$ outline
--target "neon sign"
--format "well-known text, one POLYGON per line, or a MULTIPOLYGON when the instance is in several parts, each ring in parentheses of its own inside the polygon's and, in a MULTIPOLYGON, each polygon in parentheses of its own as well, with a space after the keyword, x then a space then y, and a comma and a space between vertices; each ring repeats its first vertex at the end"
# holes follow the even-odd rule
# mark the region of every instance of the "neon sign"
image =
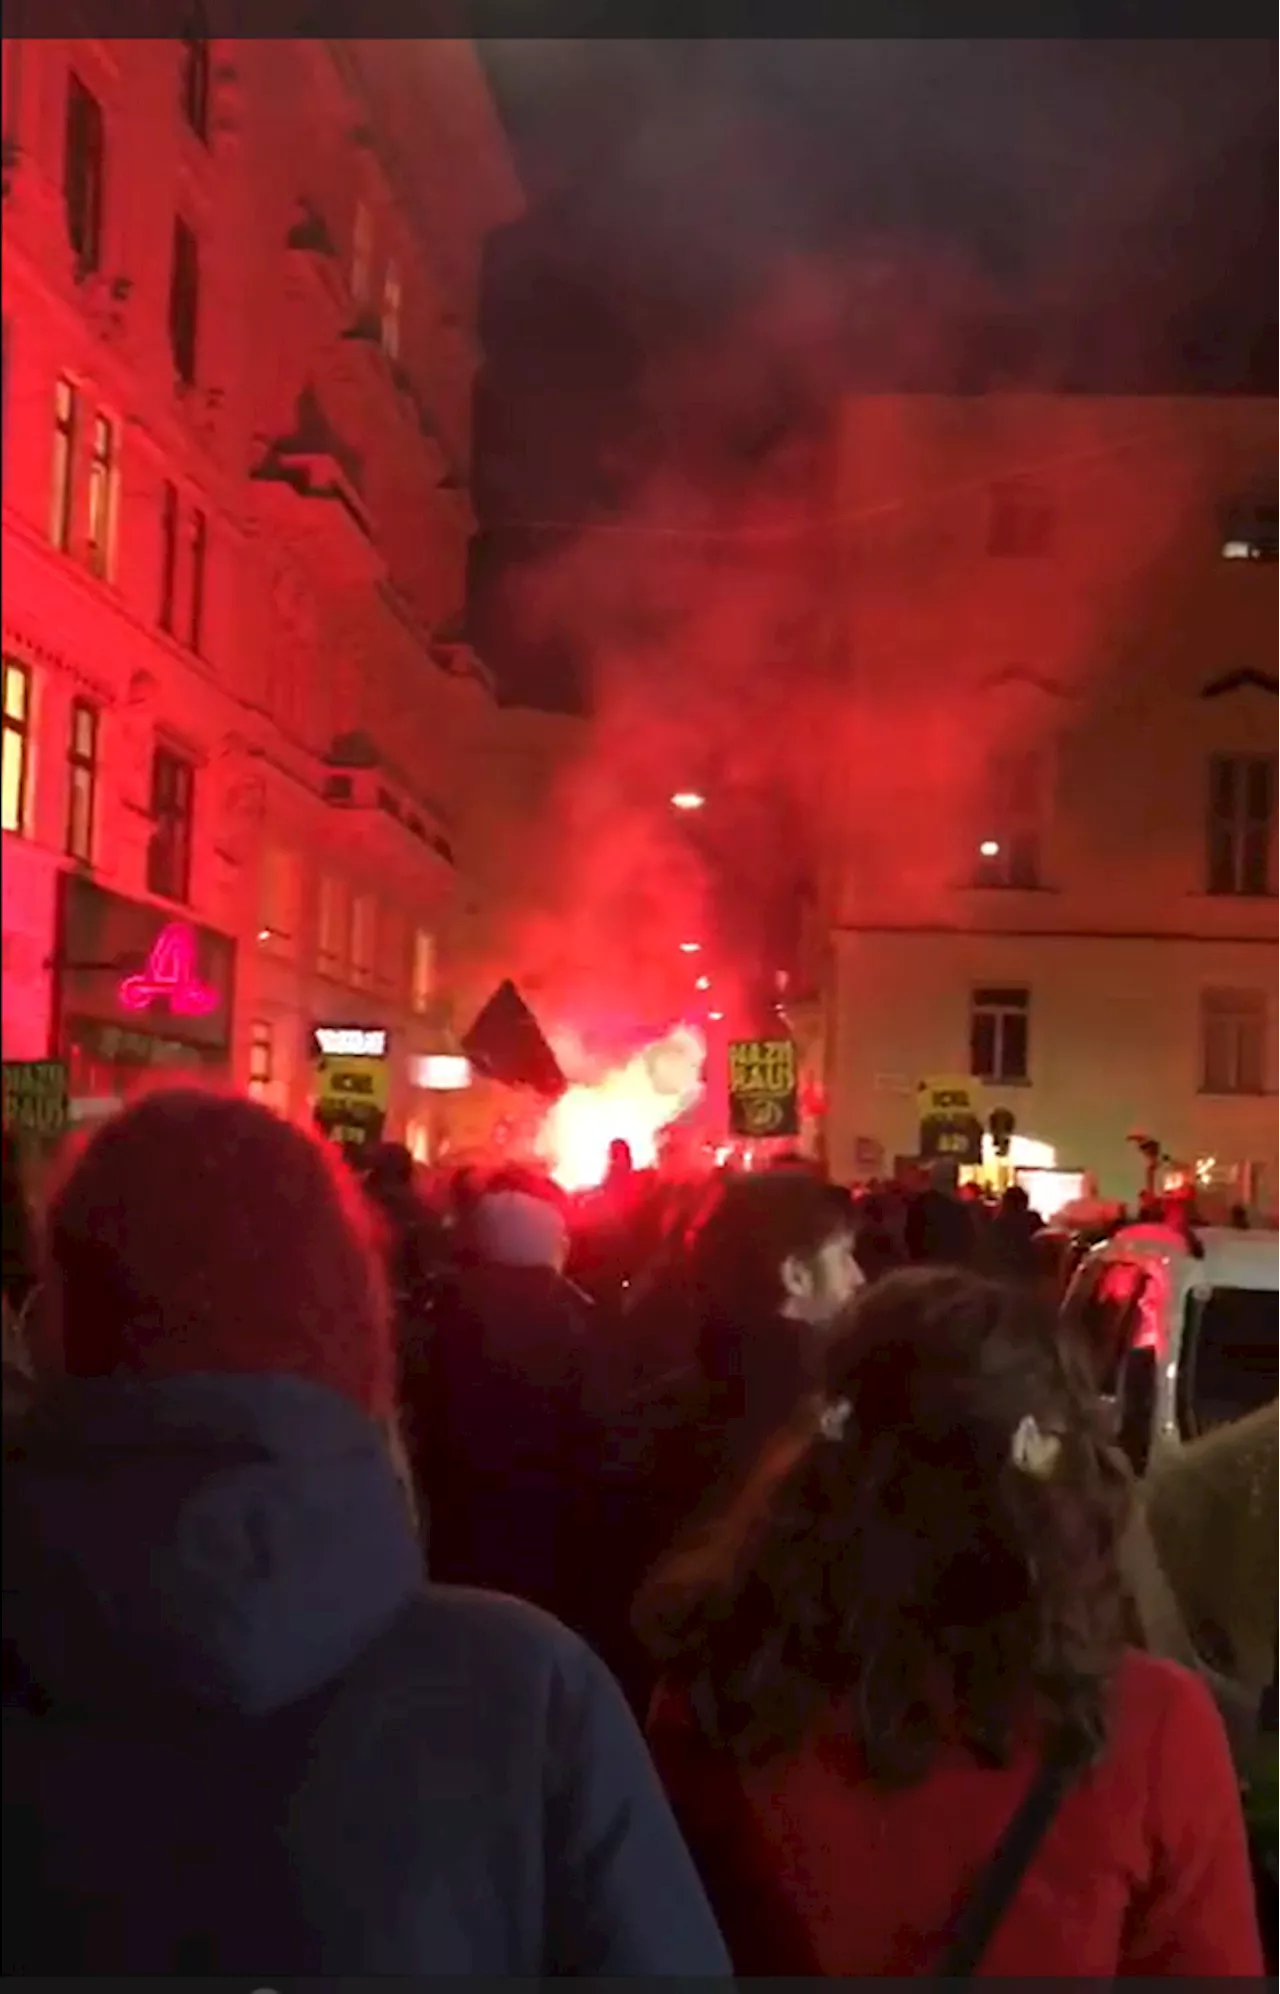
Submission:
POLYGON ((186 922, 168 923, 155 939, 143 971, 125 978, 118 986, 118 998, 123 1007, 135 1012, 146 1012, 155 1003, 166 1004, 171 1014, 178 1017, 206 1017, 219 1007, 219 994, 198 976, 195 932, 186 922))

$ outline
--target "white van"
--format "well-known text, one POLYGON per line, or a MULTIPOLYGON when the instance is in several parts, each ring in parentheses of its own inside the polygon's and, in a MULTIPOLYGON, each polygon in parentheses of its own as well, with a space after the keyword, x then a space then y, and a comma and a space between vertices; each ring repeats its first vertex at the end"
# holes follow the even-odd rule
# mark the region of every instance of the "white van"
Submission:
POLYGON ((1186 1233, 1164 1225, 1139 1225, 1123 1229, 1087 1256, 1071 1281, 1063 1307, 1064 1319, 1093 1360, 1101 1389, 1114 1403, 1118 1437, 1137 1472, 1145 1472, 1155 1456, 1269 1403, 1280 1395, 1280 1234, 1207 1227, 1186 1233))

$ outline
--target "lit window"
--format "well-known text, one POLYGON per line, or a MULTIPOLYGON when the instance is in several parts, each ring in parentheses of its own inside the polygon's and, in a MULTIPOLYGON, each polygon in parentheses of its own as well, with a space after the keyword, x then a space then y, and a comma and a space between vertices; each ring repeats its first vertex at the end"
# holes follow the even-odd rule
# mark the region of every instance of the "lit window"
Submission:
POLYGON ((23 835, 27 828, 31 750, 32 673, 28 667, 14 660, 5 659, 3 666, 3 746, 1 823, 5 831, 23 835))
POLYGON ((411 1007, 415 1014, 422 1015, 429 1009, 435 986, 435 952, 434 939, 428 932, 418 929, 414 936, 411 983, 411 1007))
POLYGON ((71 547, 74 511, 75 461, 78 429, 79 393, 73 382, 64 375, 58 381, 55 394, 55 416, 51 494, 50 537, 55 548, 66 551, 71 547))
POLYGON ((161 551, 158 623, 165 632, 173 633, 174 623, 179 533, 179 496, 177 488, 170 480, 163 483, 161 507, 161 551))
POLYGON ((68 798, 66 849, 68 856, 85 864, 92 864, 98 775, 99 716, 97 709, 86 700, 76 699, 72 702, 68 743, 68 798))
POLYGON ((261 1099, 270 1095, 274 1078, 274 1031, 270 1020, 254 1019, 250 1028, 248 1090, 252 1097, 261 1099))
POLYGON ((990 768, 976 846, 974 882, 978 887, 1028 891, 1036 890, 1041 884, 1041 851, 1049 775, 1043 757, 1035 753, 998 755, 990 768))
POLYGON ((80 276, 98 270, 101 264, 105 143, 103 113, 98 101, 74 72, 69 72, 64 137, 63 192, 68 237, 80 276))
POLYGON ((158 896, 185 903, 190 897, 194 802, 194 765, 186 758, 169 749, 158 746, 153 757, 151 811, 153 826, 148 848, 147 865, 147 889, 158 896))
POLYGON ((113 568, 116 499, 118 475, 116 426, 110 417, 100 413, 94 418, 91 462, 89 474, 87 555, 92 572, 102 579, 109 579, 113 568))
POLYGON ((190 535, 190 584, 188 638, 190 649, 197 654, 202 654, 208 536, 207 518, 203 511, 196 509, 192 511, 190 535))
POLYGON ((1026 988, 979 988, 973 992, 970 1023, 970 1071, 973 1077, 996 1083, 1025 1083, 1029 1078, 1029 1028, 1030 994, 1026 988))
POLYGON ((190 130, 204 143, 208 140, 210 88, 210 53, 203 8, 193 7, 188 12, 180 44, 180 68, 179 97, 182 116, 190 130))
POLYGON ((317 941, 317 966, 322 973, 338 978, 345 972, 348 935, 346 918, 347 896, 343 882, 327 875, 320 881, 317 941))
POLYGON ((176 373, 180 382, 189 387, 196 381, 200 284, 199 247, 195 232, 180 215, 174 222, 168 313, 169 343, 176 373))
POLYGON ((380 987, 398 998, 403 994, 404 982, 406 933, 404 918, 398 909, 385 905, 378 910, 377 930, 377 976, 380 987))
POLYGON ((356 205, 353 221, 350 282, 353 297, 358 305, 367 304, 370 294, 373 248, 373 228, 371 211, 365 201, 359 200, 356 205))
POLYGON ((381 325, 383 347, 388 357, 394 361, 400 358, 402 305, 402 285, 396 265, 392 262, 387 268, 384 283, 381 325))
POLYGON ((263 855, 260 889, 260 917, 259 940, 278 954, 291 954, 297 932, 300 897, 300 865, 295 853, 282 847, 268 846, 263 855))
POLYGON ((1271 891, 1276 823, 1276 758, 1268 754, 1212 757, 1209 769, 1207 825, 1207 890, 1213 896, 1261 897, 1271 891))
POLYGON ((370 895, 357 895, 352 903, 351 918, 351 979, 354 985, 364 989, 373 983, 376 936, 376 903, 370 895))
POLYGON ((1268 1030, 1266 994, 1261 991, 1211 991, 1203 994, 1201 1006, 1201 1090, 1207 1094, 1259 1096, 1265 1092, 1265 1071, 1268 1030))

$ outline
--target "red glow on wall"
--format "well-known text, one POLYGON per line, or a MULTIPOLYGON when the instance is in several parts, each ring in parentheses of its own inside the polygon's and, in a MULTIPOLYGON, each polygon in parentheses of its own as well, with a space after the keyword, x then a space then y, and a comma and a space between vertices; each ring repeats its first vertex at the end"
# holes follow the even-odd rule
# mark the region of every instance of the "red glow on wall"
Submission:
POLYGON ((220 1000, 217 992, 199 977, 196 964, 196 937, 193 929, 183 921, 166 924, 157 937, 143 971, 123 979, 118 988, 119 1001, 126 1009, 142 1013, 158 1002, 166 1004, 171 1014, 178 1017, 205 1017, 216 1009, 220 1000))

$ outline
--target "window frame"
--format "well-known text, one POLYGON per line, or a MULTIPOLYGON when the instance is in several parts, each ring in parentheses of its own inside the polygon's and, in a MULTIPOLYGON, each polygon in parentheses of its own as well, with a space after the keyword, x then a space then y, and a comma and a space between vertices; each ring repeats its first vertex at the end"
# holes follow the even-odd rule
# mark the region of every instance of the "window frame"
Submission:
POLYGON ((261 1099, 267 1098, 275 1082, 275 1020, 258 1017, 251 1020, 248 1050, 248 1073, 247 1090, 252 1098, 261 1099), (266 1070, 256 1070, 261 1063, 266 1070), (260 1063, 257 1055, 265 1056, 260 1063))
POLYGON ((1261 899, 1273 897, 1277 815, 1277 755, 1242 752, 1210 755, 1206 776, 1205 819, 1206 853, 1206 891, 1209 897, 1227 899, 1261 899), (1265 806, 1259 814, 1250 807, 1251 780, 1265 776, 1265 806), (1261 865, 1255 875, 1249 864, 1250 842, 1261 834, 1261 865), (1229 775, 1230 802, 1222 808, 1219 789, 1229 775))
POLYGON ((105 200, 106 124, 102 103, 73 66, 68 66, 63 141, 63 203, 68 242, 74 256, 77 277, 86 277, 102 269, 105 200))
POLYGON ((1003 986, 983 985, 971 989, 969 1011, 969 1076, 995 1086, 1022 1086, 1031 1084, 1031 1044, 1030 1029, 1033 993, 1030 986, 1003 986), (1007 1020, 1018 1018, 1022 1024, 1021 1071, 1011 1070, 1005 1047, 1007 1020), (980 1061, 978 1053, 979 1018, 992 1019, 992 1056, 989 1062, 980 1061))
POLYGON ((210 140, 210 114, 212 75, 212 52, 203 8, 192 4, 187 11, 179 41, 179 75, 178 96, 180 115, 185 126, 203 146, 208 147, 210 140))
POLYGON ((195 506, 191 510, 188 539, 190 571, 189 581, 187 638, 190 650, 197 656, 204 656, 206 587, 209 534, 208 516, 204 509, 195 506))
POLYGON ((76 475, 81 413, 81 390, 79 384, 70 374, 58 375, 55 385, 55 398, 49 529, 50 542, 58 553, 71 553, 74 545, 76 475), (65 413, 62 405, 64 390, 66 397, 65 413))
POLYGON ((1199 1093, 1210 1098, 1259 1100, 1267 1095, 1266 1052, 1269 1022, 1266 991, 1211 988, 1200 992, 1199 1025, 1199 1093), (1216 1059, 1213 1032, 1229 1031, 1229 1056, 1222 1064, 1216 1059), (1256 1034, 1256 1044, 1250 1037, 1247 1054, 1245 1033, 1256 1034))
POLYGON ((24 659, 4 655, 1 687, 3 729, 0 738, 0 778, 11 740, 17 743, 17 804, 14 823, 2 825, 7 836, 29 837, 34 735, 32 715, 35 687, 35 671, 24 659), (11 678, 23 686, 22 713, 11 713, 9 694, 11 678))
POLYGON ((71 701, 67 746, 67 806, 64 845, 65 855, 81 864, 92 867, 94 859, 100 765, 101 710, 90 700, 78 695, 71 701), (76 843, 77 803, 79 794, 85 794, 83 850, 76 843), (89 747, 83 750, 77 737, 77 722, 86 716, 89 722, 89 747), (83 785, 77 785, 77 776, 87 778, 83 785))
POLYGON ((153 830, 148 845, 146 874, 148 890, 157 897, 181 905, 190 905, 193 862, 196 765, 191 757, 163 740, 155 745, 152 758, 151 811, 153 830), (175 799, 163 793, 169 788, 178 792, 177 807, 170 807, 175 799), (162 851, 169 854, 162 879, 160 857, 162 851), (162 782, 164 770, 179 781, 162 782), (176 865, 171 862, 175 847, 177 855, 176 865))
POLYGON ((157 616, 158 627, 168 635, 175 635, 179 554, 181 531, 181 498, 178 486, 172 479, 165 478, 162 484, 160 529, 161 537, 160 597, 157 616))
POLYGON ((115 564, 116 521, 119 480, 119 444, 121 427, 117 419, 106 410, 98 409, 93 414, 86 512, 86 559, 91 572, 100 580, 108 582, 113 579, 115 564), (107 441, 105 456, 99 446, 103 436, 107 441))
POLYGON ((195 387, 198 377, 201 282, 200 238, 196 230, 182 212, 174 214, 167 321, 170 352, 177 379, 184 388, 195 387))

